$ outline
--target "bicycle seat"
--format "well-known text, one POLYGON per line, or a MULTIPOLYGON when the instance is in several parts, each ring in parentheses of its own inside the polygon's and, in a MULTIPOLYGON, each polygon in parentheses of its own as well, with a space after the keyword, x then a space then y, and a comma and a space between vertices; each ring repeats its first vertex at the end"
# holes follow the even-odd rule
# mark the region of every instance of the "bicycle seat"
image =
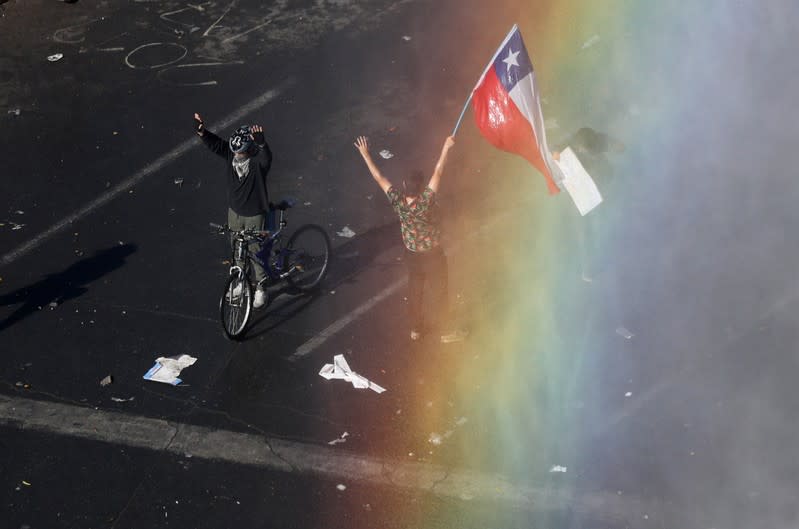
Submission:
POLYGON ((274 204, 270 202, 269 206, 271 210, 277 210, 284 211, 294 206, 296 202, 292 199, 282 199, 278 204, 274 204))

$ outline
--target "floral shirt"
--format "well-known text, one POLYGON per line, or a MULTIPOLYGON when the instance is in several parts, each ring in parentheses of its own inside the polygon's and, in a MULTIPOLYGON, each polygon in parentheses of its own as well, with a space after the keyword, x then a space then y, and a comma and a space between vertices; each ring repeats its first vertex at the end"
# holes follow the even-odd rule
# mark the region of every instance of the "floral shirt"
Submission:
POLYGON ((431 188, 426 187, 420 196, 410 204, 406 202, 405 197, 399 190, 392 186, 386 193, 390 203, 399 216, 403 241, 408 250, 415 252, 424 252, 440 246, 440 228, 437 216, 437 210, 435 198, 436 194, 431 188))

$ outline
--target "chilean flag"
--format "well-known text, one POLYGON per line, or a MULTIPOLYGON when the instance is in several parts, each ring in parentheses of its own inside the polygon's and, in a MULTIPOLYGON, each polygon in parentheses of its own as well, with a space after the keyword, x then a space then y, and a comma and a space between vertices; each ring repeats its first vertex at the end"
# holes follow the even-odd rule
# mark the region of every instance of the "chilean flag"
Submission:
POLYGON ((559 193, 559 184, 563 178, 552 158, 547 145, 538 89, 532 64, 517 26, 514 25, 480 79, 472 93, 472 104, 477 126, 488 141, 498 148, 524 157, 544 175, 550 194, 559 193))

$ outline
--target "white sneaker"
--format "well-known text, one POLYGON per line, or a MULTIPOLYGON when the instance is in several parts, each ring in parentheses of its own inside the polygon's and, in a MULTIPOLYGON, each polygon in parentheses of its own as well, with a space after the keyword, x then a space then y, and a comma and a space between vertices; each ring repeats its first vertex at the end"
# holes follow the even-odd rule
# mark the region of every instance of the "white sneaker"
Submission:
POLYGON ((265 305, 266 299, 266 294, 263 288, 258 288, 255 292, 253 303, 253 308, 257 309, 265 305))

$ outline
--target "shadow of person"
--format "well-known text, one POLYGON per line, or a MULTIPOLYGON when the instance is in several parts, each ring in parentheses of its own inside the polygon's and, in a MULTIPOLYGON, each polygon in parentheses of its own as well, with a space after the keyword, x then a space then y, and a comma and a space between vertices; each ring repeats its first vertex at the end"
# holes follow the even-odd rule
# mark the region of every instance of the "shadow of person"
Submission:
POLYGON ((132 244, 125 244, 111 247, 97 252, 92 256, 77 261, 61 272, 49 275, 35 283, 4 294, 0 294, 0 306, 22 305, 0 323, 0 332, 51 303, 61 304, 75 298, 87 292, 91 283, 125 264, 126 259, 137 250, 137 246, 132 244))
POLYGON ((319 293, 321 289, 332 290, 343 284, 354 280, 355 276, 371 265, 379 255, 393 247, 401 248, 400 230, 398 221, 393 221, 355 236, 335 248, 332 253, 328 273, 317 291, 305 295, 301 295, 284 282, 269 291, 270 306, 256 315, 251 328, 252 332, 247 334, 248 339, 255 338, 271 330, 300 313, 320 297, 319 293), (292 296, 288 299, 282 298, 279 302, 272 305, 283 293, 292 296))

